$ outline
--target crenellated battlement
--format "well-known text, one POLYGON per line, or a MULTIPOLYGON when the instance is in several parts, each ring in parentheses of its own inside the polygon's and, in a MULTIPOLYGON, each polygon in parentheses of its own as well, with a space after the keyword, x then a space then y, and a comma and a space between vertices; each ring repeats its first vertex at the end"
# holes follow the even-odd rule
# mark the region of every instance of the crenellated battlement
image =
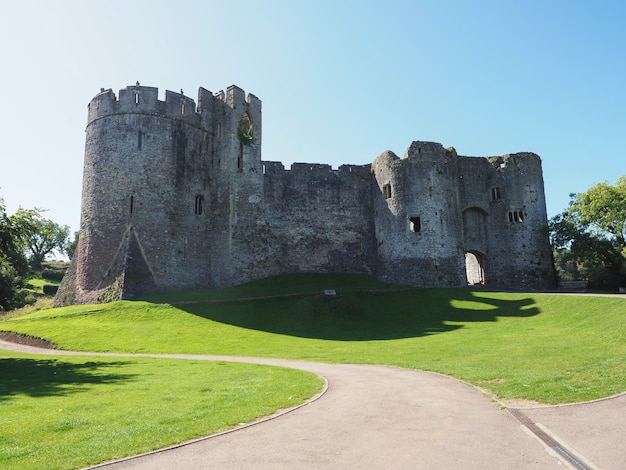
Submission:
POLYGON ((198 126, 209 120, 215 108, 231 108, 237 116, 241 112, 246 111, 251 114, 260 116, 261 108, 261 101, 253 94, 246 95, 242 89, 234 85, 228 87, 226 92, 220 91, 214 94, 203 88, 199 88, 198 95, 198 106, 193 98, 185 96, 182 89, 181 93, 165 90, 165 100, 158 99, 159 91, 157 87, 142 86, 138 83, 119 90, 119 99, 111 89, 101 89, 100 93, 93 98, 88 106, 88 124, 102 117, 119 114, 141 114, 161 116, 181 120, 198 126))
POLYGON ((285 168, 281 162, 263 161, 263 173, 267 175, 279 175, 277 176, 290 175, 306 178, 311 178, 338 177, 342 178, 361 177, 369 177, 371 173, 371 165, 353 165, 345 164, 334 170, 331 165, 326 164, 308 163, 293 163, 289 168, 285 168))
POLYGON ((200 123, 200 116, 197 110, 196 102, 183 94, 165 90, 165 101, 158 100, 158 88, 135 85, 119 90, 119 99, 110 89, 101 91, 88 105, 88 124, 103 117, 118 114, 138 114, 155 115, 180 119, 195 124, 200 123))

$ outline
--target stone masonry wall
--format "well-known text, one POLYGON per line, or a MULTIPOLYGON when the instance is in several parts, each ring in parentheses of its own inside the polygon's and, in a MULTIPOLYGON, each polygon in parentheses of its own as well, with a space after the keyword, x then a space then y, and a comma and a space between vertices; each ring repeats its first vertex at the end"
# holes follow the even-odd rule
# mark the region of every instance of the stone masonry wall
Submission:
POLYGON ((553 278, 550 249, 545 228, 547 221, 544 190, 540 157, 531 153, 521 153, 495 157, 484 158, 466 157, 459 159, 464 215, 473 214, 475 219, 481 219, 482 228, 470 230, 466 229, 466 251, 475 251, 486 257, 487 263, 486 269, 487 285, 497 288, 538 289, 547 288, 547 282, 553 278), (475 233, 481 229, 485 233, 475 233))
POLYGON ((370 165, 344 165, 334 170, 328 165, 296 163, 286 170, 281 163, 262 160, 261 100, 235 86, 214 94, 200 87, 197 103, 181 93, 165 91, 165 101, 158 100, 158 89, 137 85, 120 90, 119 98, 110 90, 102 90, 89 104, 87 126, 79 245, 69 273, 58 292, 57 304, 106 301, 118 298, 132 298, 156 291, 224 287, 275 274, 297 272, 340 272, 363 273, 385 281, 418 286, 463 286, 469 283, 508 289, 546 289, 554 285, 549 243, 544 230, 546 215, 540 157, 527 153, 485 158, 457 156, 456 151, 431 142, 413 142, 402 159, 387 150, 370 165))

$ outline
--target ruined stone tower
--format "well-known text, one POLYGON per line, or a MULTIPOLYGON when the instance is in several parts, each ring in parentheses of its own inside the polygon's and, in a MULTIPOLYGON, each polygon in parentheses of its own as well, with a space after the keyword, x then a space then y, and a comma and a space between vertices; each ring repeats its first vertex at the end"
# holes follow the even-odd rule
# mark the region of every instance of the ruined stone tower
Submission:
POLYGON ((89 103, 79 245, 56 299, 57 305, 134 298, 151 292, 224 287, 271 275, 294 272, 341 272, 364 273, 385 281, 418 286, 461 286, 476 284, 505 289, 544 289, 553 287, 554 279, 549 244, 544 228, 547 219, 540 157, 534 154, 522 153, 488 158, 462 157, 434 142, 413 142, 402 159, 387 151, 367 165, 344 165, 335 170, 328 165, 296 163, 286 170, 281 163, 261 161, 261 100, 235 86, 214 94, 200 87, 197 103, 182 94, 166 91, 164 101, 159 101, 157 88, 136 85, 120 90, 118 97, 110 90, 103 90, 89 103))

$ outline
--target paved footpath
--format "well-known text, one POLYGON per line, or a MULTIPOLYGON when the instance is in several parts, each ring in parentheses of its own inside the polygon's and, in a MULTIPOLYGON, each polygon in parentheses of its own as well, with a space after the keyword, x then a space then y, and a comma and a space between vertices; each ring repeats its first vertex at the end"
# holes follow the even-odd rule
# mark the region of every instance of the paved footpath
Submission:
MULTIPOLYGON (((95 467, 107 470, 128 469, 353 469, 553 469, 564 468, 616 470, 626 468, 626 395, 588 404, 505 411, 475 388, 448 377, 426 372, 381 366, 325 364, 285 360, 177 355, 182 358, 247 362, 285 366, 311 371, 327 379, 327 390, 311 402, 299 408, 241 428, 164 450, 95 467)), ((36 349, 0 341, 0 348, 50 354, 95 355, 36 349)), ((153 357, 173 357, 169 355, 147 355, 153 357)))

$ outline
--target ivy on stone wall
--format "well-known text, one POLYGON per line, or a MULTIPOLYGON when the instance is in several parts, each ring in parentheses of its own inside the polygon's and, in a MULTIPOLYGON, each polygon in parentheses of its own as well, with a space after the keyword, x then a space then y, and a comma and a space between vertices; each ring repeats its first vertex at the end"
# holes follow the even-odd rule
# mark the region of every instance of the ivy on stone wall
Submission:
POLYGON ((249 145, 254 142, 253 127, 252 123, 247 130, 244 130, 242 123, 240 123, 237 132, 237 136, 241 144, 245 145, 249 145))

